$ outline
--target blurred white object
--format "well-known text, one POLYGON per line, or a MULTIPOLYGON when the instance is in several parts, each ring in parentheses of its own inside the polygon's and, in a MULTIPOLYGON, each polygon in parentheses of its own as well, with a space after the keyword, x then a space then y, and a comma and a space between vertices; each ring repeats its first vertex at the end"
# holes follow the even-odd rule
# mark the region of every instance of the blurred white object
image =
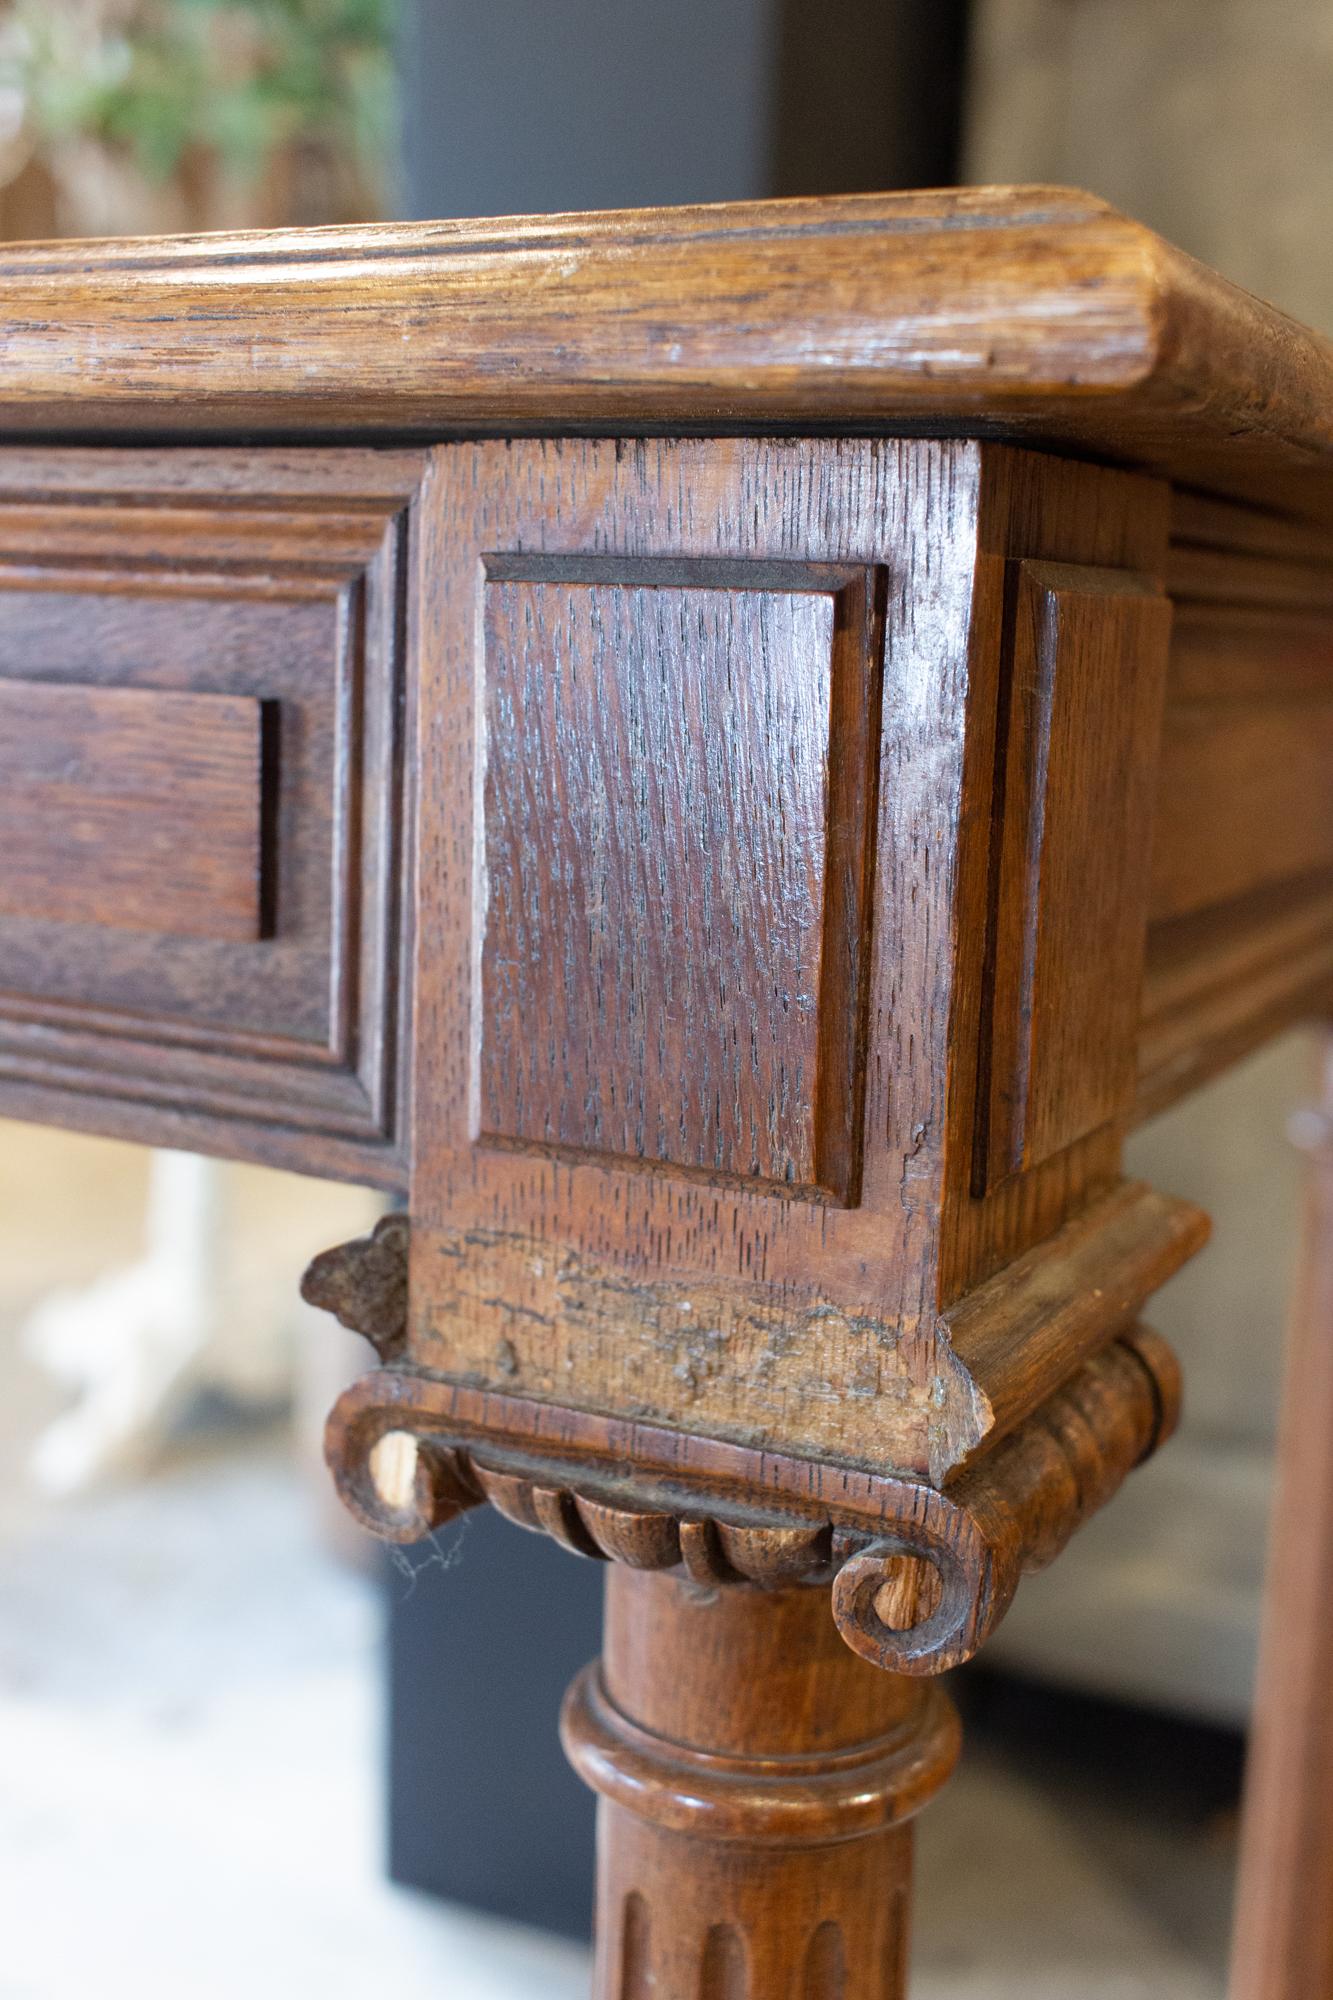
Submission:
POLYGON ((224 1170, 217 1162, 186 1154, 158 1150, 150 1163, 143 1257, 84 1288, 50 1292, 30 1314, 19 1333, 27 1352, 44 1368, 76 1391, 76 1401, 38 1437, 31 1459, 33 1478, 49 1494, 68 1494, 107 1476, 136 1469, 149 1460, 184 1403, 203 1389, 216 1389, 241 1402, 270 1403, 288 1391, 291 1366, 290 1332, 274 1325, 272 1314, 249 1311, 228 1278, 232 1260, 226 1255, 227 1209, 224 1170))

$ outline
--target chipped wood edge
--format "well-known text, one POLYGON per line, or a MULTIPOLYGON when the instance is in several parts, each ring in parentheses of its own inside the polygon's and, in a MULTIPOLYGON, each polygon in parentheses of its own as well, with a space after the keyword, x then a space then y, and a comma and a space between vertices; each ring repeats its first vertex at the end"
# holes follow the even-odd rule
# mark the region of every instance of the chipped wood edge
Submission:
POLYGON ((570 1551, 650 1570, 680 1569, 697 1583, 810 1584, 833 1580, 833 1614, 847 1644, 880 1667, 906 1674, 935 1674, 974 1655, 1003 1616, 1024 1569, 1043 1566, 1175 1427, 1180 1376, 1169 1348, 1142 1329, 1096 1355, 993 1455, 945 1494, 914 1481, 814 1465, 791 1456, 713 1442, 702 1464, 698 1444, 664 1429, 566 1413, 392 1369, 363 1379, 342 1394, 329 1419, 325 1451, 339 1494, 356 1518, 384 1540, 413 1541, 485 1498, 520 1526, 548 1533, 570 1551), (389 1437, 416 1439, 412 1491, 387 1494, 376 1478, 377 1452, 389 1437), (927 1565, 939 1582, 932 1590, 903 1568, 905 1562, 927 1565), (917 1622, 903 1623, 903 1585, 912 1581, 917 1622))

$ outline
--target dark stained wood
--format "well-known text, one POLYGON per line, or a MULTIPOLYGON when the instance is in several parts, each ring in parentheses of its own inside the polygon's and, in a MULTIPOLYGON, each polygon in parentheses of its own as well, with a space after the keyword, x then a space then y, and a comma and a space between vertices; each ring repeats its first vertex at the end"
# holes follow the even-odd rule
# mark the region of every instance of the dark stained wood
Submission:
MULTIPOLYGON (((717 441, 455 445, 440 453, 424 616, 442 638, 421 686, 422 777, 411 1354, 426 1369, 535 1399, 670 1423, 686 1431, 940 1477, 989 1432, 986 1397, 942 1335, 939 1306, 1053 1231, 1117 1179, 1116 1104, 1091 1140, 1019 1177, 1017 1195, 973 1204, 967 1176, 974 1105, 940 1085, 976 1058, 990 887, 989 785, 995 757, 1003 564, 1023 554, 1138 570, 1161 547, 1166 515, 1159 490, 1127 475, 1058 467, 968 445, 717 441), (876 713, 868 632, 883 655, 873 778, 863 767, 876 713), (964 806, 969 772, 986 788, 964 806)), ((1154 685, 1150 662, 1106 691, 1100 737, 1138 743, 1154 685)), ((1099 1014, 1128 1112, 1132 1005, 1099 1014)), ((1121 633, 1121 596, 1095 595, 1121 633)), ((1131 894, 1123 930, 1136 983, 1131 894)))
POLYGON ((261 934, 262 704, 248 697, 0 680, 0 915, 251 942, 261 934))
POLYGON ((333 1314, 342 1325, 365 1336, 384 1364, 397 1359, 407 1343, 407 1215, 396 1211, 381 1218, 370 1235, 319 1254, 308 1267, 301 1281, 301 1295, 307 1303, 333 1314))
POLYGON ((1143 954, 1143 879, 1152 830, 1150 816, 1170 614, 1159 585, 1132 572, 1024 561, 1018 567, 1008 665, 998 815, 998 880, 978 1137, 979 1191, 1044 1162, 1122 1115, 1133 1092, 1134 1042, 1143 954))
POLYGON ((0 892, 0 1112, 394 1186, 403 1181, 407 1048, 407 694, 415 642, 407 604, 414 507, 427 465, 421 454, 358 452, 40 452, 0 451, 0 670, 7 822, 5 886, 0 892), (44 761, 23 714, 70 731, 67 758, 44 761), (83 793, 71 816, 55 782, 83 793), (216 805, 202 784, 210 764, 218 770, 216 805), (44 867, 52 880, 46 896, 30 871, 44 867))
MULTIPOLYGON (((0 893, 0 1111, 407 1186, 414 1216, 313 1267, 308 1291, 367 1332, 392 1364, 339 1401, 329 1457, 352 1511, 395 1541, 482 1501, 613 1568, 605 1671, 578 1684, 568 1716, 574 1758, 603 1794, 601 2000, 894 2000, 901 1994, 908 1813, 952 1760, 948 1712, 909 1683, 969 1655, 1003 1615, 1024 1566, 1046 1561, 1175 1421, 1176 1368, 1136 1315, 1204 1234, 1197 1211, 1120 1180, 1124 1129, 1333 992, 1333 834, 1325 769, 1333 701, 1333 349, 1087 196, 1037 188, 5 252, 0 432, 39 444, 0 450, 0 722, 0 776, 35 782, 22 725, 86 701, 102 752, 151 779, 77 877, 46 787, 5 805, 28 858, 0 893), (230 776, 173 844, 174 881, 149 900, 157 811, 187 812, 179 722, 201 702, 231 719, 207 744, 230 776), (1167 599, 1174 605, 1158 793, 1151 799, 1167 599)), ((1242 1901, 1242 1974, 1265 2000, 1301 2000, 1326 1985, 1328 1851, 1310 1777, 1327 1775, 1323 1364, 1301 1352, 1290 1456, 1302 1531, 1283 1540, 1270 1675, 1287 1713, 1260 1744, 1249 1847, 1274 1863, 1242 1901)), ((1314 1261, 1303 1328, 1321 1318, 1326 1268, 1314 1261)))
POLYGON ((1297 1121, 1296 1137, 1311 1154, 1304 1245, 1289 1332, 1277 1483, 1271 1520, 1262 1642, 1249 1756, 1230 1992, 1235 2000, 1304 2000, 1333 1991, 1333 1687, 1333 1295, 1333 1031, 1326 1026, 1320 1042, 1320 1085, 1315 1106, 1297 1121))
MULTIPOLYGON (((946 1307, 1060 1228, 1067 1217, 1113 1186, 1119 1172, 1120 1128, 1130 1111, 1129 1093, 1115 1118, 1033 1168, 977 1192, 975 1168, 990 1032, 987 1022, 988 968, 1000 913, 997 827, 1004 828, 998 785, 1006 708, 1006 668, 1013 664, 1012 634, 1018 566, 1028 561, 1157 576, 1164 569, 1170 498, 1164 486, 1125 474, 1013 452, 983 452, 983 492, 969 654, 970 724, 965 741, 962 797, 968 802, 960 824, 954 912, 952 993, 956 1028, 947 1069, 948 1096, 938 1292, 946 1307)), ((1129 685, 1118 726, 1133 736, 1140 728, 1129 685)))
POLYGON ((805 1187, 846 1199, 855 1176, 870 782, 878 672, 872 593, 865 573, 839 577, 814 568, 662 563, 537 564, 493 563, 486 590, 486 924, 482 958, 480 1114, 483 1138, 635 1159, 805 1187))
POLYGON ((1005 1615, 1025 1570, 1044 1566, 1176 1427, 1180 1373, 1169 1348, 1140 1327, 1096 1353, 998 1446, 958 1472, 942 1495, 913 1481, 703 1440, 684 1440, 666 1428, 588 1415, 438 1382, 399 1365, 354 1384, 336 1403, 326 1431, 326 1457, 341 1497, 356 1519, 386 1542, 411 1543, 484 1499, 519 1526, 548 1534, 572 1553, 652 1571, 679 1569, 701 1587, 832 1583, 836 1619, 848 1643, 883 1668, 914 1675, 933 1675, 973 1657, 1005 1615))
POLYGON ((1333 997, 1333 830, 1325 753, 1333 752, 1333 536, 1284 514, 1176 493, 1167 576, 1175 608, 1153 842, 1152 887, 1138 1060, 1138 1116, 1151 1115, 1292 1022, 1327 1007, 1333 997))
MULTIPOLYGON (((481 925, 472 842, 478 558, 520 551, 525 559, 583 561, 596 552, 628 559, 757 566, 756 582, 791 561, 865 571, 890 565, 882 714, 921 717, 921 734, 880 772, 877 897, 894 914, 872 947, 866 1033, 888 1018, 942 1021, 942 969, 927 940, 948 930, 947 826, 964 723, 953 702, 963 683, 979 469, 969 447, 715 443, 565 444, 452 446, 442 457, 432 620, 449 637, 436 675, 423 683, 419 936, 440 942, 418 965, 418 1101, 413 1202, 412 1350, 427 1367, 522 1394, 658 1417, 693 1431, 800 1436, 810 1449, 846 1449, 850 1425, 860 1422, 878 1449, 892 1411, 918 1409, 916 1455, 925 1464, 925 1399, 939 1376, 948 1384, 938 1423, 973 1433, 971 1393, 934 1339, 929 1276, 906 1241, 928 1234, 931 1155, 921 1157, 922 1210, 899 1199, 904 1156, 923 1149, 916 1127, 933 1092, 924 1037, 909 1075, 897 1055, 867 1071, 859 1206, 841 1207, 775 1191, 768 1182, 710 1184, 686 1173, 630 1171, 608 1159, 558 1159, 475 1140, 469 1083, 474 1039, 490 1029, 472 1016, 471 943, 481 925), (913 858, 913 826, 938 857, 924 883, 913 858), (939 580, 930 603, 909 581, 928 561, 939 580), (931 1328, 919 1350, 898 1335, 929 1311, 931 1328)), ((743 849, 735 854, 719 928, 743 935, 758 923, 743 849)), ((830 739, 826 708, 815 745, 785 745, 798 770, 815 768, 830 739)), ((760 820, 774 826, 785 808, 771 768, 760 820)))
POLYGON ((574 1682, 561 1722, 574 1768, 599 1792, 596 2000, 752 2000, 791 1993, 805 2000, 904 2000, 913 1815, 946 1780, 958 1752, 958 1728, 951 1706, 938 1689, 876 1673, 839 1644, 821 1591, 704 1591, 618 1568, 609 1576, 603 1661, 574 1682))
POLYGON ((1333 444, 1333 347, 1200 266, 1092 196, 1047 187, 869 195, 677 210, 8 249, 0 269, 5 376, 0 417, 4 430, 275 436, 367 429, 439 437, 467 428, 511 431, 787 428, 988 430, 1116 457, 1225 491, 1277 488, 1320 506, 1333 444))

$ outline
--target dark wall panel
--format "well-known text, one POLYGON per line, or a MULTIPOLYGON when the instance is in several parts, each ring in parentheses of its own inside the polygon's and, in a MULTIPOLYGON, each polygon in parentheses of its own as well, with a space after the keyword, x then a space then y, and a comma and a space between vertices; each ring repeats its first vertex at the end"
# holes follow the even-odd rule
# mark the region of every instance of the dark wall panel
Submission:
POLYGON ((770 190, 770 128, 778 0, 473 0, 419 0, 409 31, 403 90, 410 212, 415 217, 483 215, 760 197, 770 190))

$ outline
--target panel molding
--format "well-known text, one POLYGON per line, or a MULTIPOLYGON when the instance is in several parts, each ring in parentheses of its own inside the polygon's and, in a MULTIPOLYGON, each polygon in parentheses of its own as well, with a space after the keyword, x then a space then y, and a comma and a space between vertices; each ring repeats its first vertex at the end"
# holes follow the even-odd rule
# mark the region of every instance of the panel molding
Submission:
POLYGON ((25 459, 29 491, 10 496, 7 463, 0 463, 0 675, 30 675, 38 658, 47 688, 87 680, 141 699, 248 699, 264 706, 270 783, 261 802, 267 870, 256 937, 156 939, 45 918, 0 917, 0 1111, 397 1187, 405 1176, 406 1034, 408 688, 415 637, 408 624, 414 505, 427 465, 424 453, 314 452, 55 452, 25 459), (67 633, 68 655, 48 640, 67 633))
POLYGON ((1012 1176, 1026 1174, 1127 1113, 1132 1100, 1155 768, 1171 611, 1157 579, 1134 571, 1022 559, 1012 565, 997 744, 991 925, 981 1022, 981 1045, 973 1190, 980 1196, 1012 1176))

